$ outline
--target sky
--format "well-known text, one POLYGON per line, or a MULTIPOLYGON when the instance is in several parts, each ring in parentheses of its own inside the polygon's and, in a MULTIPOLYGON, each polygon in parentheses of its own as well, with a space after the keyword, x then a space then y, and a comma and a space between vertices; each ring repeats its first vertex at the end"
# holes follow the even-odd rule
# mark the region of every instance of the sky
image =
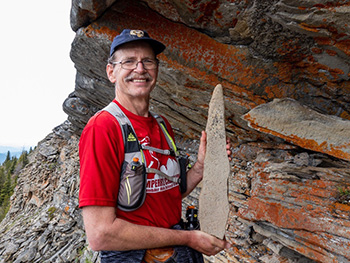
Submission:
POLYGON ((62 123, 67 119, 67 115, 63 112, 62 107, 63 102, 74 89, 75 75, 76 71, 74 65, 69 56, 71 45, 75 35, 70 26, 69 16, 71 5, 71 0, 62 0, 58 1, 48 0, 19 0, 15 1, 3 1, 1 6, 2 12, 0 19, 1 30, 0 55, 0 146, 8 146, 23 147, 36 146, 38 142, 45 138, 54 128, 62 123))

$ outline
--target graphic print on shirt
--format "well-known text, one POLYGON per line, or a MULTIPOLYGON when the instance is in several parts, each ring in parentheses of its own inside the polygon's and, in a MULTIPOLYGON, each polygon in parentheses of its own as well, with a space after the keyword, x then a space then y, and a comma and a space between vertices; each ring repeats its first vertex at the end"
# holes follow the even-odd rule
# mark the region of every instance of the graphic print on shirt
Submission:
MULTIPOLYGON (((163 155, 161 156, 162 160, 157 159, 155 152, 149 150, 148 153, 151 158, 147 160, 148 168, 154 168, 159 170, 165 173, 169 176, 174 177, 172 176, 180 177, 180 168, 176 160, 173 159, 169 156, 163 155), (167 163, 164 165, 165 161, 167 163)), ((155 173, 154 178, 148 178, 147 180, 146 193, 156 193, 168 190, 178 186, 178 184, 167 179, 155 173)), ((150 138, 147 136, 141 140, 139 144, 146 146, 150 146, 150 138)))

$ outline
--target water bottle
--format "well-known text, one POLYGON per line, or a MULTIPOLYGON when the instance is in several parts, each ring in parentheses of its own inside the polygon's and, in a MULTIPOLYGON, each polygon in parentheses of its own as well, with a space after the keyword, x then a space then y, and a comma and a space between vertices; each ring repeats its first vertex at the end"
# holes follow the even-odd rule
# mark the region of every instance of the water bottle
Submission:
POLYGON ((134 157, 131 163, 131 170, 134 171, 136 170, 138 166, 140 166, 139 158, 138 157, 134 157))
POLYGON ((199 230, 200 228, 200 226, 198 218, 198 209, 195 208, 195 206, 188 206, 186 212, 186 220, 187 220, 185 228, 187 229, 185 230, 199 230))

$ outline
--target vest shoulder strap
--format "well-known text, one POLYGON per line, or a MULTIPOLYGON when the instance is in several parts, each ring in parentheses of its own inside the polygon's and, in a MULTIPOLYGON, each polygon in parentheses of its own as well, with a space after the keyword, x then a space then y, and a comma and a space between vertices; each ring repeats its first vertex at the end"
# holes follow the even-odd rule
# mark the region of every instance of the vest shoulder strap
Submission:
POLYGON ((167 129, 164 119, 159 115, 152 112, 151 111, 151 115, 157 120, 157 122, 161 129, 165 137, 170 148, 175 156, 179 156, 179 152, 178 151, 175 143, 173 139, 170 135, 167 129))
POLYGON ((115 117, 119 124, 121 128, 123 139, 125 151, 125 153, 135 152, 140 151, 141 147, 138 142, 136 134, 132 125, 130 121, 124 113, 116 103, 112 102, 110 104, 106 106, 103 110, 109 112, 111 115, 115 117))

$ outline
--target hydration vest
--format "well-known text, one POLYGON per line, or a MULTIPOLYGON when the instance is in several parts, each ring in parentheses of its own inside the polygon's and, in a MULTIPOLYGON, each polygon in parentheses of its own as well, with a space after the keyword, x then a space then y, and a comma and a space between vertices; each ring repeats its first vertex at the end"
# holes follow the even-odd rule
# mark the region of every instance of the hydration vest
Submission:
POLYGON ((186 192, 187 188, 186 171, 188 162, 187 157, 180 156, 174 141, 168 132, 166 125, 162 117, 156 114, 152 113, 151 114, 157 121, 165 137, 170 149, 159 149, 151 146, 141 145, 137 138, 135 131, 129 119, 116 103, 112 102, 102 110, 108 112, 117 119, 122 131, 124 146, 124 159, 120 176, 120 183, 118 197, 118 208, 124 211, 133 211, 141 207, 145 200, 146 196, 147 173, 154 173, 173 182, 179 183, 181 193, 186 192), (148 150, 175 157, 180 168, 180 177, 172 177, 157 169, 147 167, 146 159, 143 150, 148 150))

